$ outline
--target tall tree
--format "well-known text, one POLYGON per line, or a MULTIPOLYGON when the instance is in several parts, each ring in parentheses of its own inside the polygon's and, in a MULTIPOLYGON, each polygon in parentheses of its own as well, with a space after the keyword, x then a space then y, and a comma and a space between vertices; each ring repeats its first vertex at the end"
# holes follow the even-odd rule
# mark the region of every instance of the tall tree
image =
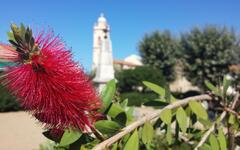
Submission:
POLYGON ((174 66, 176 59, 175 57, 177 57, 179 52, 180 52, 180 48, 178 43, 174 37, 173 39, 173 37, 169 31, 159 32, 161 31, 155 31, 153 32, 145 35, 141 41, 140 40, 139 47, 140 54, 142 57, 143 63, 149 66, 151 66, 162 71, 163 75, 165 76, 166 80, 170 81, 174 79, 175 75, 174 70, 174 66))
POLYGON ((215 84, 219 83, 224 74, 229 72, 228 68, 230 64, 236 62, 236 57, 233 56, 239 53, 239 46, 237 42, 237 38, 233 30, 229 30, 228 28, 224 27, 220 27, 212 25, 209 25, 202 28, 196 27, 192 29, 189 33, 182 34, 180 43, 183 48, 184 52, 184 56, 186 64, 185 70, 185 74, 192 83, 202 88, 204 87, 204 80, 208 80, 215 84))

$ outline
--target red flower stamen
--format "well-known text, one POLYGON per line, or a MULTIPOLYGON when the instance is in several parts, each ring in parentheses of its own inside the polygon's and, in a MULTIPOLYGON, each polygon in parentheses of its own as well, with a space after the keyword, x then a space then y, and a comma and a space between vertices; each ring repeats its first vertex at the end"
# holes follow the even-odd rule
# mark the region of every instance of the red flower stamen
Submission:
MULTIPOLYGON (((98 114, 97 109, 100 109, 101 103, 97 94, 80 66, 72 60, 72 55, 70 51, 65 48, 64 44, 59 37, 53 37, 52 34, 47 34, 46 36, 42 33, 35 38, 35 45, 38 45, 40 51, 37 53, 31 53, 28 63, 23 63, 17 66, 9 67, 3 81, 14 95, 18 97, 23 107, 28 110, 40 121, 44 123, 47 128, 64 129, 70 127, 85 130, 87 126, 91 128, 93 123, 97 118, 98 114)), ((7 56, 18 56, 8 47, 9 55, 7 56)), ((0 54, 0 60, 4 56, 0 54)), ((4 57, 9 59, 14 57, 4 57)), ((18 59, 11 59, 15 61, 18 59)))

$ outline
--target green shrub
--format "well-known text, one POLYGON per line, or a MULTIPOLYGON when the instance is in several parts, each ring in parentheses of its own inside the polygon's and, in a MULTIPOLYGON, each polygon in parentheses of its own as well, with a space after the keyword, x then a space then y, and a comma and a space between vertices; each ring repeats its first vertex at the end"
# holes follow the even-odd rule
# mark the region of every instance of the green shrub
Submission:
POLYGON ((150 92, 145 93, 135 92, 125 92, 127 93, 122 93, 120 97, 123 99, 126 99, 127 97, 128 101, 128 105, 131 106, 141 106, 141 104, 149 100, 150 100, 158 98, 158 95, 154 93, 150 92))
POLYGON ((123 70, 121 71, 116 73, 116 78, 118 82, 117 85, 118 89, 120 93, 136 91, 137 92, 144 92, 146 88, 143 84, 142 81, 147 81, 155 83, 161 86, 164 86, 166 81, 165 80, 164 76, 162 75, 161 71, 154 69, 150 67, 142 66, 138 67, 137 67, 134 69, 123 70))
POLYGON ((0 112, 16 111, 20 110, 21 108, 19 103, 14 96, 11 95, 8 90, 1 85, 0 86, 0 112))

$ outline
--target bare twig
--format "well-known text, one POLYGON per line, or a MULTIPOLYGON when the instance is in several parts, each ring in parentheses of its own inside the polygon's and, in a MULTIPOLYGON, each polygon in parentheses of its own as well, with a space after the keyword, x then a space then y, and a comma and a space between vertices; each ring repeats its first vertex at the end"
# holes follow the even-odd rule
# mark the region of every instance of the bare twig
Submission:
POLYGON ((226 107, 225 109, 224 107, 224 111, 226 111, 234 115, 236 116, 234 117, 240 118, 239 114, 235 111, 231 109, 226 107))
POLYGON ((210 100, 213 98, 206 94, 205 95, 201 95, 197 96, 189 97, 185 99, 181 100, 179 100, 173 103, 168 105, 162 109, 161 110, 157 110, 152 113, 141 118, 140 120, 136 121, 122 129, 122 131, 108 139, 102 142, 94 147, 93 150, 102 150, 106 148, 107 148, 120 139, 124 136, 131 132, 135 129, 142 125, 146 122, 156 118, 160 116, 161 112, 166 109, 173 109, 178 107, 183 106, 189 103, 189 101, 193 101, 210 100))
POLYGON ((237 103, 239 99, 239 92, 237 92, 234 97, 234 100, 232 104, 231 109, 235 109, 237 103))
POLYGON ((97 138, 101 141, 104 141, 105 140, 103 136, 93 127, 91 127, 92 132, 96 137, 97 138))
MULTIPOLYGON (((234 150, 235 146, 235 137, 233 127, 232 125, 228 123, 228 143, 229 141, 228 148, 230 150, 234 150)), ((231 106, 231 109, 233 110, 237 109, 235 108, 239 99, 239 92, 237 92, 234 97, 234 100, 231 106)))
MULTIPOLYGON (((204 135, 201 140, 198 144, 194 149, 194 150, 198 150, 205 142, 208 138, 209 136, 214 130, 217 123, 216 122, 211 126, 212 127, 208 129, 208 130, 204 135)), ((220 118, 220 122, 223 120, 226 115, 226 111, 225 111, 221 114, 220 118)))

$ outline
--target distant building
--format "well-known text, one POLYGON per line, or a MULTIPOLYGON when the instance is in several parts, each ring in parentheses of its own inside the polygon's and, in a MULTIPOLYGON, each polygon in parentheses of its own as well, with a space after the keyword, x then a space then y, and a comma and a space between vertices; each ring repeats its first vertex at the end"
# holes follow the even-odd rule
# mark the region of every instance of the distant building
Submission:
MULTIPOLYGON (((113 60, 112 51, 112 45, 110 37, 110 28, 108 24, 106 19, 102 13, 101 15, 98 19, 97 23, 94 25, 93 32, 93 58, 92 69, 95 73, 95 77, 94 77, 93 81, 97 88, 98 88, 100 92, 104 86, 109 80, 114 79, 114 69, 116 70, 133 69, 138 66, 142 66, 143 65, 141 57, 133 54, 127 57, 123 60, 113 60)), ((183 76, 181 66, 177 65, 176 67, 177 77, 175 81, 171 83, 170 82, 170 87, 171 91, 175 92, 179 92, 183 93, 189 91, 199 91, 199 89, 191 84, 187 79, 183 76)), ((237 67, 233 67, 233 71, 234 69, 238 71, 237 67)))
POLYGON ((117 70, 128 69, 133 69, 138 66, 142 66, 143 65, 141 59, 141 57, 133 54, 127 57, 123 60, 115 60, 113 61, 115 68, 119 69, 117 70))
POLYGON ((95 84, 99 89, 100 92, 103 87, 109 80, 114 79, 113 59, 112 52, 112 46, 110 36, 110 28, 108 24, 107 25, 107 21, 103 14, 100 14, 102 15, 98 18, 98 22, 94 25, 93 31, 94 29, 93 38, 93 59, 92 70, 95 71, 96 76, 95 76, 93 80, 95 84))

